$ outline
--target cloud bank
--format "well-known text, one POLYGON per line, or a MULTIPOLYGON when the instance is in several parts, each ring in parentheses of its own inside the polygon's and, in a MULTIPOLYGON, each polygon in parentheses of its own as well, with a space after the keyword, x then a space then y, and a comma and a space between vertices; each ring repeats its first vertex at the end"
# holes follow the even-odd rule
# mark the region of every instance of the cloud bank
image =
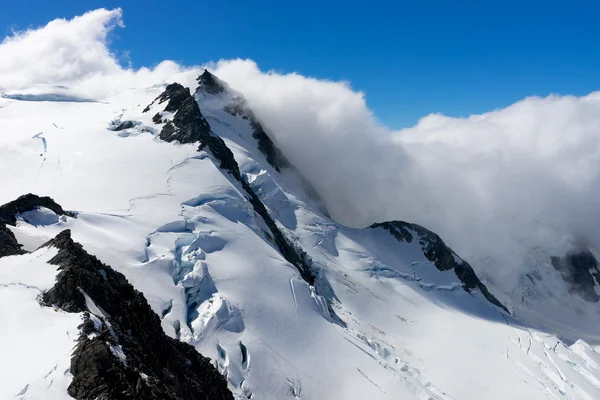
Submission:
MULTIPOLYGON (((350 226, 362 227, 378 221, 398 219, 419 223, 435 231, 485 277, 507 291, 514 287, 529 253, 536 248, 560 254, 578 242, 600 247, 599 211, 596 203, 600 190, 600 92, 581 97, 566 96, 530 97, 506 108, 466 118, 452 118, 441 115, 427 115, 414 127, 395 132, 381 125, 367 106, 363 94, 355 91, 347 83, 318 80, 299 75, 262 71, 252 60, 224 60, 208 65, 217 75, 246 96, 252 108, 289 159, 316 188, 335 219, 350 226)), ((133 70, 121 66, 107 46, 107 33, 123 24, 120 10, 96 10, 70 20, 55 20, 40 29, 17 33, 0 43, 0 89, 18 90, 37 85, 65 85, 88 96, 107 96, 116 91, 134 87, 141 88, 170 81, 185 68, 167 60, 152 69, 133 70)))
POLYGON ((559 254, 578 244, 600 245, 599 213, 596 200, 600 194, 600 93, 593 93, 585 97, 557 96, 527 98, 507 108, 465 118, 452 118, 441 115, 423 117, 416 126, 394 132, 379 125, 366 105, 363 95, 354 91, 345 83, 320 81, 293 74, 263 73, 252 60, 219 61, 214 71, 234 87, 242 91, 288 157, 316 187, 335 219, 353 226, 365 226, 377 221, 400 219, 419 223, 437 232, 457 251, 472 262, 489 279, 509 291, 519 277, 523 261, 533 249, 547 249, 559 254))

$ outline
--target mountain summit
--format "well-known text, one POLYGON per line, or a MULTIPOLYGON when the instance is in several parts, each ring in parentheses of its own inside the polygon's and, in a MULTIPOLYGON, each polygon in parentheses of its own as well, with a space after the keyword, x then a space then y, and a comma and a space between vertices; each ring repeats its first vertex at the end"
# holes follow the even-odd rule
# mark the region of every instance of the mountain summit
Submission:
POLYGON ((499 292, 493 282, 487 282, 437 234, 422 226, 404 221, 374 221, 368 228, 351 228, 332 220, 317 191, 278 147, 272 132, 240 92, 206 70, 177 73, 168 85, 124 91, 105 102, 52 101, 49 97, 0 99, 0 114, 7 148, 0 159, 0 170, 4 171, 0 211, 0 314, 5 323, 0 328, 0 398, 39 399, 437 399, 600 399, 600 356, 593 347, 599 343, 594 320, 585 324, 545 311, 560 300, 592 314, 598 301, 598 263, 591 250, 540 257, 526 284, 519 287, 519 295, 499 292))

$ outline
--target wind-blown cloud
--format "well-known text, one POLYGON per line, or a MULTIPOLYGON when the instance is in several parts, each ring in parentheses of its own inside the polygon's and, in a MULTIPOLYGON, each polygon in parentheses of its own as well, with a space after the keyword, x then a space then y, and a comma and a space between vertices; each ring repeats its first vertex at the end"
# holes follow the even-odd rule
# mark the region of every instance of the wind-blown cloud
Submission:
POLYGON ((215 67, 216 73, 245 95, 280 147, 318 191, 335 219, 353 226, 366 226, 377 221, 400 219, 419 223, 437 232, 464 257, 470 260, 480 272, 505 290, 510 290, 520 276, 522 264, 530 251, 541 248, 561 254, 577 243, 600 244, 599 212, 596 201, 600 193, 600 93, 593 93, 585 97, 557 96, 527 98, 507 108, 465 118, 452 118, 441 115, 423 117, 416 126, 394 132, 379 125, 366 105, 362 94, 353 91, 347 84, 321 81, 294 74, 264 73, 250 60, 220 61, 215 67))
MULTIPOLYGON (((435 231, 482 274, 509 291, 522 271, 523 261, 532 249, 543 248, 560 254, 578 241, 600 247, 599 213, 596 200, 600 194, 600 92, 583 97, 559 96, 527 98, 507 108, 465 118, 452 118, 441 115, 427 115, 414 127, 395 132, 381 125, 367 106, 363 94, 355 91, 347 83, 318 80, 299 75, 262 71, 252 60, 226 60, 208 65, 217 75, 246 96, 252 108, 289 159, 316 188, 335 220, 360 228, 378 221, 398 219, 419 223, 435 231)), ((127 88, 142 88, 174 80, 185 68, 167 60, 154 68, 129 69, 121 66, 107 46, 107 33, 122 25, 120 10, 96 10, 70 20, 56 20, 39 29, 18 33, 0 43, 0 89, 21 90, 37 85, 64 85, 77 93, 98 98, 127 88)))

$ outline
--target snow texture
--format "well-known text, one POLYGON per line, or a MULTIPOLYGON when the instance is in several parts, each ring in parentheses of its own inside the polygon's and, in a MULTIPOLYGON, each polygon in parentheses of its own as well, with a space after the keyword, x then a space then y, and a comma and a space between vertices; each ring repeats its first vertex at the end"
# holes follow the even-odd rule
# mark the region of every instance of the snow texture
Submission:
MULTIPOLYGON (((288 239, 308 253, 316 279, 311 287, 273 245, 268 228, 249 202, 240 182, 218 166, 209 151, 197 151, 197 146, 162 142, 157 136, 162 126, 151 120, 165 105, 153 104, 148 112, 142 112, 165 88, 127 90, 104 103, 43 102, 37 103, 1 98, 0 118, 10 134, 0 136, 0 167, 3 183, 0 204, 29 192, 51 196, 66 209, 77 211, 77 218, 61 218, 44 208, 17 215, 17 226, 10 228, 29 251, 68 227, 87 251, 122 273, 146 297, 168 335, 191 344, 202 354, 211 358, 238 398, 293 399, 532 399, 592 399, 600 397, 600 355, 593 349, 598 339, 591 325, 554 326, 556 331, 536 328, 538 315, 516 319, 494 307, 479 292, 467 293, 453 271, 439 271, 425 256, 418 241, 401 242, 383 229, 351 229, 333 221, 315 205, 320 203, 302 185, 298 172, 290 167, 278 173, 260 151, 249 120, 223 109, 242 94, 231 89, 218 93, 197 92, 195 97, 214 134, 219 135, 233 152, 242 174, 288 239), (48 144, 45 156, 40 158, 41 142, 31 136, 42 131, 48 144), (115 120, 137 122, 119 131, 109 129, 115 120)), ((65 398, 69 358, 80 317, 41 307, 35 298, 53 284, 57 267, 46 264, 53 249, 42 249, 28 255, 0 258, 1 318, 12 323, 3 326, 3 349, 2 395, 28 398, 65 398), (50 380, 54 382, 45 393, 39 391, 50 380)), ((198 71, 176 76, 178 81, 194 91, 198 71)), ((114 355, 122 355, 120 348, 113 348, 114 355)))
POLYGON ((35 399, 69 399, 66 390, 72 379, 70 372, 70 356, 79 332, 78 326, 81 322, 81 315, 66 313, 38 304, 39 297, 54 285, 58 267, 47 263, 56 253, 56 249, 44 248, 30 254, 0 258, 0 317, 2 321, 0 325, 0 398, 35 399))

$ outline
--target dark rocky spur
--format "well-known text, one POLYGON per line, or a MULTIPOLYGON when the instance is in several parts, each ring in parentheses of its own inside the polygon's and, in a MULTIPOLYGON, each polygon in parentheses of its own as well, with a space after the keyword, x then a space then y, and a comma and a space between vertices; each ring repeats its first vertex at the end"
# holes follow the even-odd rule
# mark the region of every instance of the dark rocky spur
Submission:
POLYGON ((15 200, 0 206, 0 257, 23 254, 25 253, 12 232, 6 225, 16 226, 18 214, 34 210, 43 207, 50 209, 58 215, 62 215, 75 216, 75 214, 70 212, 64 211, 61 206, 49 197, 41 197, 30 193, 19 197, 15 200))
POLYGON ((373 224, 370 228, 376 228, 380 227, 386 230, 399 241, 411 243, 413 240, 417 239, 427 259, 433 263, 439 271, 444 271, 453 270, 456 275, 462 283, 464 289, 468 292, 474 289, 478 289, 488 301, 508 313, 508 309, 495 297, 479 279, 473 269, 466 261, 459 259, 456 255, 443 241, 438 235, 419 225, 402 221, 388 221, 386 222, 373 224))
POLYGON ((41 207, 44 207, 51 210, 58 215, 65 215, 73 217, 76 214, 66 211, 50 197, 41 197, 30 193, 21 196, 15 200, 0 206, 0 224, 16 225, 16 215, 25 212, 34 210, 41 207))
POLYGON ((82 246, 71 239, 70 231, 66 230, 43 246, 58 248, 58 254, 48 262, 59 267, 56 283, 42 298, 44 305, 59 308, 67 312, 84 312, 84 317, 79 338, 73 353, 71 363, 72 382, 68 388, 68 394, 77 399, 216 399, 233 399, 225 379, 213 366, 209 359, 199 354, 192 346, 169 337, 163 332, 159 318, 152 310, 143 295, 132 287, 124 276, 85 251, 82 246), (102 315, 93 315, 89 309, 91 300, 102 315))

